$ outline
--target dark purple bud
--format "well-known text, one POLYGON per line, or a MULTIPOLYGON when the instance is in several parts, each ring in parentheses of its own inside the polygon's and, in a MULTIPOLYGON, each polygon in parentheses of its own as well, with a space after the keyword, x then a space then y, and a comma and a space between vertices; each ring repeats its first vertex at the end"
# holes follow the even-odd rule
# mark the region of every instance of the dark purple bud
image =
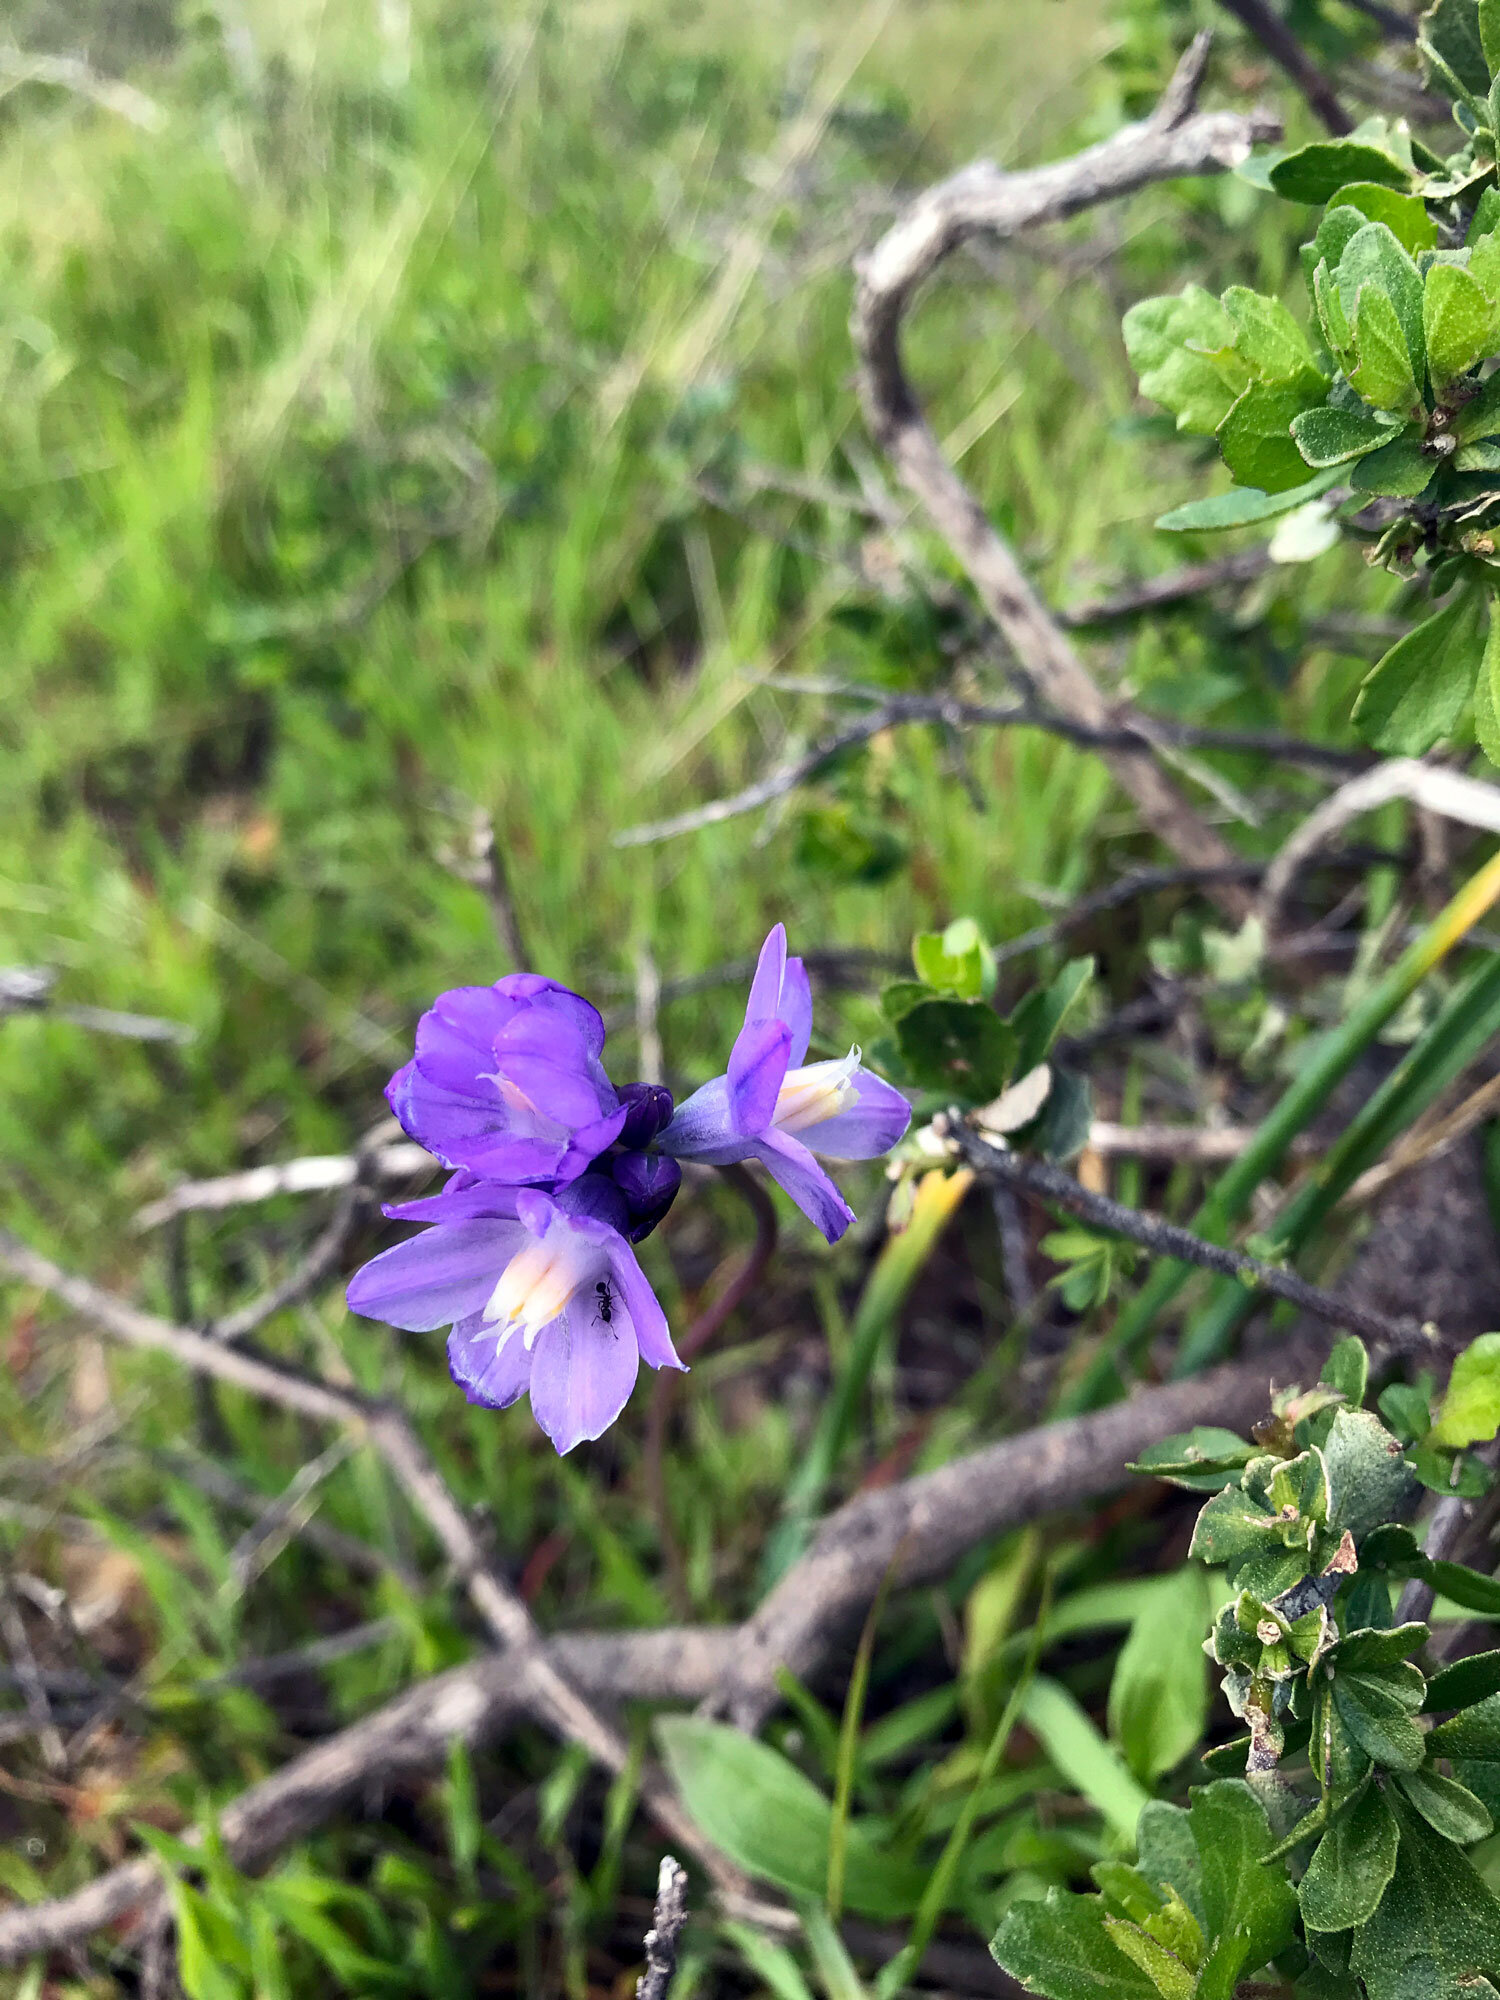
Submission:
POLYGON ((619 1101, 627 1107, 627 1118, 617 1142, 627 1150, 645 1149, 670 1122, 674 1109, 672 1093, 663 1086, 636 1081, 621 1087, 618 1092, 619 1101))
POLYGON ((604 1171, 602 1167, 588 1171, 556 1196, 557 1207, 567 1215, 584 1217, 606 1225, 623 1235, 628 1235, 633 1220, 627 1196, 604 1171))
POLYGON ((624 1196, 629 1216, 624 1232, 630 1241, 638 1242, 651 1232, 667 1214, 681 1185, 682 1173, 678 1162, 663 1155, 632 1152, 615 1156, 611 1161, 612 1177, 624 1196))

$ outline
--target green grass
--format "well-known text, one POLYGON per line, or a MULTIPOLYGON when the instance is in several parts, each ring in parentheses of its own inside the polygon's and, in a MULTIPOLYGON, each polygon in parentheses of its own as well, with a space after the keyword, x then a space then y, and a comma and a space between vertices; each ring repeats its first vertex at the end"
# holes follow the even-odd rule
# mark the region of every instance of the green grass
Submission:
MULTIPOLYGON (((90 1276, 177 1311, 162 1247, 131 1232, 133 1212, 180 1177, 351 1145, 435 990, 504 971, 484 900, 451 866, 477 810, 494 816, 538 968, 620 1000, 616 1074, 635 1062, 628 993, 643 948, 669 977, 746 956, 778 917, 800 945, 906 947, 912 932, 968 911, 997 939, 1038 920, 1037 890, 1067 893, 1150 848, 1095 760, 1028 731, 973 742, 974 807, 928 731, 877 742, 771 812, 643 850, 613 847, 614 833, 733 788, 824 726, 824 703, 766 687, 767 675, 826 674, 919 688, 947 673, 955 620, 934 612, 856 513, 748 491, 755 465, 855 491, 872 458, 850 389, 849 260, 911 187, 990 147, 1007 160, 1045 159, 1124 115, 1111 26, 1097 0, 847 8, 415 5, 248 6, 249 56, 204 17, 162 54, 107 48, 163 113, 152 131, 35 84, 0 99, 0 962, 57 967, 61 999, 169 1017, 194 1031, 185 1047, 102 1039, 44 1014, 0 1026, 0 1219, 90 1276), (822 92, 830 115, 792 145, 822 92)), ((103 1628, 153 1694, 89 1812, 32 1802, 42 1855, 11 1848, 4 1878, 20 1893, 61 1892, 114 1855, 138 1817, 182 1826, 283 1758, 287 1731, 254 1696, 193 1691, 236 1658, 389 1612, 396 1634, 325 1677, 335 1720, 469 1649, 446 1597, 360 1583, 295 1542, 243 1596, 224 1585, 237 1521, 168 1459, 190 1447, 273 1493, 308 1455, 297 1427, 225 1395, 206 1405, 167 1363, 110 1356, 15 1292, 0 1426, 19 1495, 98 1516, 139 1577, 130 1613, 103 1628), (104 1441, 74 1476, 67 1441, 91 1423, 104 1441)), ((1108 218, 1110 254, 1016 258, 1004 284, 969 266, 920 308, 911 357, 968 475, 1045 589, 1061 600, 1168 561, 1149 523, 1182 492, 1184 460, 1139 424, 1116 330, 1121 302, 1195 272, 1275 282, 1291 239, 1241 185, 1146 194, 1108 218)), ((584 1994, 592 1951, 644 1927, 617 1895, 626 1817, 575 1764, 528 1738, 373 1824, 330 1832, 289 1865, 275 1904, 290 1994, 374 1978, 298 1913, 333 1898, 341 1932, 402 1991, 482 1992, 485 1963, 519 1965, 524 1992, 584 1994)), ((437 1346, 347 1318, 336 1288, 272 1328, 273 1344, 402 1397, 513 1570, 554 1537, 536 1608, 544 1623, 659 1622, 671 1612, 640 1466, 641 1403, 591 1458, 559 1464, 526 1421, 457 1404, 437 1346)), ((667 1482, 695 1616, 741 1614, 824 1388, 821 1324, 839 1353, 862 1252, 827 1256, 798 1228, 739 1348, 695 1370, 667 1482)), ((1306 644, 1299 614, 1347 600, 1359 566, 1345 557, 1275 583, 1250 629, 1192 616, 1099 640, 1094 664, 1163 712, 1337 734, 1361 660, 1306 644)), ((934 1458, 1018 1421, 1003 1380, 1011 1326, 983 1217, 966 1236, 958 1364, 919 1449, 934 1458)), ((312 1228, 305 1203, 197 1223, 188 1251, 191 1310, 222 1311, 283 1268, 312 1228)), ((994 1720, 981 1703, 971 1737, 935 1736, 894 1775, 858 1769, 863 1804, 934 1859, 994 1720)), ((1099 1850, 1098 1819, 1058 1833, 1028 1794, 984 1820, 973 1919, 1099 1850)), ((670 1306, 681 1307, 743 1233, 729 1201, 686 1202, 648 1258, 670 1306)), ((321 1519, 432 1567, 374 1463, 358 1454, 325 1482, 321 1519)), ((672 1004, 662 1024, 673 1079, 716 1070, 739 1000, 733 991, 672 1004)), ((919 1607, 871 1690, 887 1735, 934 1628, 919 1607)), ((886 1358, 855 1456, 867 1463, 907 1431, 886 1358)), ((1101 1580, 1140 1547, 1128 1522, 1077 1554, 1074 1584, 1101 1580)), ((830 1043, 875 1033, 869 994, 822 1008, 830 1043)), ((13 1535, 16 1564, 57 1573, 67 1535, 13 1535)), ((26 47, 64 46, 58 16, 39 3, 17 31, 26 47)), ((261 1955, 246 1893, 225 1876, 216 1892, 261 1955)), ((951 583, 952 561, 913 528, 919 559, 951 583)), ((632 1844, 625 1873, 638 1900, 651 1862, 632 1844)), ((1128 992, 1136 932, 1109 973, 1128 992)), ((960 1611, 990 1551, 944 1600, 960 1611)))

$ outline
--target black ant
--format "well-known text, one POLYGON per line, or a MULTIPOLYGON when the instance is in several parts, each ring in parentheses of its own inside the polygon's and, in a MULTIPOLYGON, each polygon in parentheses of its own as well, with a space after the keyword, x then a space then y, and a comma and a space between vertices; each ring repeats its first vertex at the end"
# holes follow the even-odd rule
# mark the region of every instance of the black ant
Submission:
POLYGON ((614 1300, 612 1291, 608 1281, 601 1279, 596 1284, 595 1288, 598 1304, 597 1310, 599 1319, 607 1326, 611 1323, 614 1307, 614 1300))

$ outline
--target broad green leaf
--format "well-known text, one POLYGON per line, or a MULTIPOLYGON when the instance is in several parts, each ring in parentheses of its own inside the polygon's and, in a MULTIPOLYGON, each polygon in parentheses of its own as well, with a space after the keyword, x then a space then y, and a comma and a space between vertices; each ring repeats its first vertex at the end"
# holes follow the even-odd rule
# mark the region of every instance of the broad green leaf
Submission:
POLYGON ((1496 307, 1483 288, 1467 271, 1441 263, 1428 271, 1423 292, 1423 318, 1427 357, 1435 392, 1442 395, 1451 383, 1493 352, 1496 344, 1496 307))
POLYGON ((1500 0, 1478 0, 1478 26, 1483 56, 1492 77, 1500 73, 1500 0))
MULTIPOLYGON (((686 1715, 659 1719, 656 1726, 665 1761, 691 1815, 706 1835, 748 1872, 797 1894, 822 1897, 826 1887, 832 1807, 829 1800, 779 1752, 730 1726, 686 1715)), ((879 1852, 856 1822, 847 1830, 844 1896, 849 1907, 871 1917, 908 1915, 919 1901, 925 1878, 921 1870, 879 1852)))
POLYGON ((1213 1567, 1224 1567, 1233 1585, 1242 1566, 1256 1556, 1279 1554, 1284 1547, 1278 1522, 1272 1512, 1251 1498, 1238 1484, 1212 1497, 1198 1515, 1190 1550, 1190 1558, 1213 1567))
POLYGON ((1058 1682, 1040 1674, 1032 1679, 1021 1702, 1020 1715, 1053 1763, 1117 1831, 1129 1839, 1148 1797, 1075 1699, 1058 1682))
POLYGON ((1471 690, 1483 656, 1485 600, 1479 592, 1461 587, 1444 606, 1391 648, 1363 680, 1353 715, 1361 734, 1378 749, 1399 754, 1420 755, 1453 730, 1471 690))
POLYGON ((1313 277, 1313 295, 1319 323, 1326 343, 1332 354, 1345 366, 1353 365, 1353 326, 1344 306, 1333 267, 1325 260, 1317 264, 1313 277))
POLYGON ((1241 1974, 1257 1969, 1292 1943, 1297 1905, 1293 1890, 1280 1868, 1263 1866, 1262 1858, 1274 1843, 1264 1810, 1245 1782, 1220 1780, 1194 1793, 1188 1816, 1201 1859, 1204 1929, 1212 1944, 1198 1988, 1200 2000, 1228 2000, 1241 1974))
MULTIPOLYGON (((1307 412, 1311 398, 1306 392, 1293 388, 1275 388, 1254 382, 1243 392, 1223 418, 1216 433, 1222 458, 1237 482, 1270 493, 1297 489, 1306 484, 1307 463, 1293 438, 1293 424, 1307 412)), ((1332 461, 1318 461, 1317 469, 1332 461)))
POLYGON ((1141 300, 1126 312, 1121 325, 1127 352, 1138 375, 1142 394, 1164 406, 1176 417, 1179 430, 1212 435, 1234 399, 1249 381, 1249 370, 1233 352, 1234 326, 1216 299, 1200 287, 1189 285, 1181 294, 1141 300))
POLYGON ((1428 1713, 1467 1707, 1500 1692, 1500 1649, 1468 1656, 1439 1671, 1429 1682, 1424 1708, 1428 1713))
POLYGON ((1410 417, 1421 401, 1405 336, 1391 299, 1374 283, 1362 286, 1355 304, 1353 326, 1353 365, 1348 369, 1350 383, 1374 410, 1410 417))
POLYGON ((1177 1893, 1202 1929, 1206 1921, 1202 1896, 1202 1864, 1187 1810, 1160 1800, 1152 1800, 1144 1807, 1137 1824, 1136 1835, 1139 1866, 1148 1878, 1177 1893))
POLYGON ((1324 405, 1298 414, 1290 422, 1297 453, 1308 464, 1320 468, 1339 465, 1379 449, 1391 441, 1397 427, 1392 420, 1370 413, 1345 410, 1324 405))
POLYGON ((1500 472, 1500 440, 1484 439, 1459 448, 1453 455, 1450 462, 1454 470, 1461 473, 1489 473, 1500 472))
POLYGON ((1412 187, 1414 177, 1410 169, 1380 147, 1351 139, 1314 142, 1284 157, 1270 170, 1270 186, 1283 198, 1313 205, 1327 203, 1350 184, 1371 183, 1406 191, 1412 187))
POLYGON ((895 1024, 914 1007, 935 997, 930 986, 918 980, 899 980, 891 983, 882 990, 881 1007, 888 1021, 895 1024))
POLYGON ((1482 101, 1490 87, 1490 67, 1486 59, 1478 8, 1474 0, 1439 0, 1422 16, 1421 27, 1424 53, 1436 54, 1464 91, 1482 101))
POLYGON ((1495 373, 1481 386, 1478 392, 1459 408, 1452 423, 1453 435, 1462 443, 1500 434, 1500 373, 1495 373))
POLYGON ((1392 497, 1415 498, 1427 491, 1438 469, 1439 461, 1422 450, 1421 435, 1414 430, 1354 463, 1348 481, 1355 490, 1392 497))
POLYGON ((1431 1755, 1500 1763, 1500 1691, 1467 1706, 1449 1720, 1440 1724, 1429 1733, 1427 1743, 1431 1755))
MULTIPOLYGON (((1492 185, 1483 192, 1473 213, 1466 236, 1466 242, 1471 248, 1500 227, 1500 191, 1492 185)), ((1493 4, 1493 0, 1487 0, 1487 4, 1493 4)))
POLYGON ((1339 1931, 1365 1922, 1372 1915, 1395 1871, 1399 1836, 1398 1824, 1377 1783, 1370 1781, 1360 1795, 1334 1819, 1318 1844, 1297 1892, 1304 1921, 1310 1930, 1339 1931))
POLYGON ((1412 1621, 1397 1627, 1368 1628, 1352 1631, 1335 1645, 1332 1656, 1337 1669, 1359 1672, 1391 1666, 1408 1659, 1421 1648, 1430 1636, 1429 1628, 1424 1622, 1412 1621))
POLYGON ((1418 1497, 1398 1442, 1371 1412, 1345 1407, 1336 1411, 1322 1450, 1329 1486, 1329 1526, 1335 1530, 1349 1530, 1358 1545, 1373 1528, 1400 1516, 1418 1497))
POLYGON ((1163 2000, 1190 2000, 1196 1984, 1194 1974, 1178 1956, 1136 1924, 1113 1916, 1105 1916, 1104 1928, 1112 1943, 1144 1971, 1163 2000))
POLYGON ((1326 492, 1339 478, 1338 469, 1329 469, 1297 489, 1274 494, 1255 489, 1235 488, 1228 492, 1184 504, 1158 517, 1154 525, 1159 530, 1169 532, 1217 532, 1254 524, 1283 515, 1326 492))
POLYGON ((1111 1732, 1121 1744, 1132 1772, 1146 1784, 1175 1767, 1201 1740, 1209 1705, 1207 1662, 1202 1649, 1202 1628, 1208 1614, 1202 1570, 1190 1564, 1160 1581, 1142 1608, 1119 1655, 1111 1683, 1108 1708, 1111 1732))
POLYGON ((928 1089, 946 1092, 965 1102, 984 1103, 999 1095, 1013 1071, 1016 1051, 1016 1033, 985 1001, 937 998, 921 1002, 902 1015, 895 1028, 902 1057, 916 1083, 928 1089))
POLYGON ((1337 248, 1325 247, 1324 232, 1332 218, 1346 212, 1364 220, 1383 222, 1414 257, 1437 244, 1437 230, 1420 195, 1406 194, 1387 186, 1366 182, 1345 186, 1338 191, 1337 203, 1331 206, 1315 238, 1319 256, 1327 256, 1331 267, 1336 267, 1342 249, 1360 222, 1338 223, 1330 236, 1330 245, 1337 236, 1337 248))
POLYGON ((1053 1888, 1042 1901, 1023 1901, 1012 1905, 991 1944, 991 1952, 1003 1969, 1033 1992, 1046 1995, 1048 2000, 1157 2000, 1157 1988, 1142 1969, 1114 1945, 1105 1929, 1105 1908, 1100 1898, 1075 1895, 1053 1888))
POLYGON ((1342 308, 1351 326, 1357 325, 1357 306, 1361 289, 1371 284, 1386 295, 1393 307, 1408 351, 1415 379, 1420 383, 1426 370, 1423 325, 1423 282, 1414 261, 1385 224, 1374 222, 1366 224, 1349 240, 1335 274, 1342 308))
POLYGON ((1477 2000, 1488 2000, 1487 1990, 1475 1980, 1500 1976, 1500 1905, 1463 1855, 1433 1830, 1398 1794, 1389 1801, 1400 1825, 1398 1868, 1371 1920, 1354 1933, 1350 1968, 1364 1983, 1370 2000, 1477 2000))
POLYGON ((1131 1864, 1114 1860, 1106 1860, 1093 1865, 1089 1872, 1103 1898, 1108 1913, 1123 1916, 1134 1922, 1143 1923, 1147 1917, 1158 1914, 1165 1905, 1161 1889, 1149 1881, 1141 1869, 1131 1864))
POLYGON ((1493 1830, 1493 1821, 1487 1808, 1467 1787, 1435 1770, 1425 1766, 1417 1771, 1399 1774, 1396 1781, 1410 1802, 1429 1824, 1447 1839, 1461 1845, 1469 1845, 1488 1836, 1493 1830))
POLYGON ((1440 1411, 1430 1433, 1430 1443, 1451 1449, 1488 1442, 1500 1431, 1500 1333, 1486 1333, 1472 1340, 1454 1362, 1440 1411))
POLYGON ((1500 631, 1500 610, 1495 595, 1491 593, 1488 634, 1474 693, 1474 712, 1476 736, 1480 747, 1493 766, 1500 767, 1500 631))
POLYGON ((1282 301, 1241 286, 1232 286, 1221 295, 1221 304, 1235 327, 1234 348, 1258 383, 1276 387, 1295 387, 1320 395, 1328 384, 1304 332, 1282 301))
POLYGON ((1339 1717, 1356 1743, 1375 1762, 1395 1770, 1415 1770, 1423 1763, 1428 1739, 1412 1718, 1421 1706, 1426 1683, 1415 1669, 1408 1669, 1410 1680, 1391 1667, 1365 1672, 1338 1672, 1333 1683, 1333 1700, 1339 1717))
POLYGON ((966 999, 981 998, 986 990, 987 953, 977 925, 971 917, 955 919, 942 933, 920 933, 913 941, 913 958, 918 978, 931 988, 966 999))

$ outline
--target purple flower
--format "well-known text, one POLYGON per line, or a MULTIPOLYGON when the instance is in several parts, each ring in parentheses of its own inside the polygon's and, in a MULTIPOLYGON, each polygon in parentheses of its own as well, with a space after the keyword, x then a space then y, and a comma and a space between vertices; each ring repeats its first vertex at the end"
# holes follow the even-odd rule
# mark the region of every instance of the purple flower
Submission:
POLYGON ((461 987, 441 994, 418 1024, 414 1059, 394 1075, 385 1096, 405 1131, 448 1165, 511 1184, 567 1185, 617 1139, 635 1107, 621 1102, 600 1061, 606 1031, 597 1010, 571 990, 536 974, 511 974, 488 987, 461 987))
POLYGON ((667 1154, 719 1165, 756 1158, 831 1243, 840 1238, 854 1214, 813 1154, 840 1159, 872 1158, 885 1152, 905 1134, 911 1110, 902 1094, 861 1066, 857 1048, 841 1059, 804 1064, 811 1031, 811 990, 802 960, 787 957, 785 928, 778 923, 764 943, 750 991, 744 1024, 731 1053, 726 1074, 704 1085, 679 1107, 659 1142, 667 1154))
POLYGON ((625 1194, 603 1175, 586 1175, 555 1196, 533 1188, 507 1188, 461 1175, 437 1196, 387 1209, 390 1215, 435 1225, 374 1258, 349 1282, 348 1301, 355 1312, 416 1332, 451 1324, 448 1352, 451 1374, 472 1403, 503 1409, 529 1391, 533 1415, 561 1454, 599 1435, 618 1417, 634 1386, 640 1359, 652 1367, 684 1367, 673 1348, 665 1315, 623 1234, 630 1221, 625 1194))

